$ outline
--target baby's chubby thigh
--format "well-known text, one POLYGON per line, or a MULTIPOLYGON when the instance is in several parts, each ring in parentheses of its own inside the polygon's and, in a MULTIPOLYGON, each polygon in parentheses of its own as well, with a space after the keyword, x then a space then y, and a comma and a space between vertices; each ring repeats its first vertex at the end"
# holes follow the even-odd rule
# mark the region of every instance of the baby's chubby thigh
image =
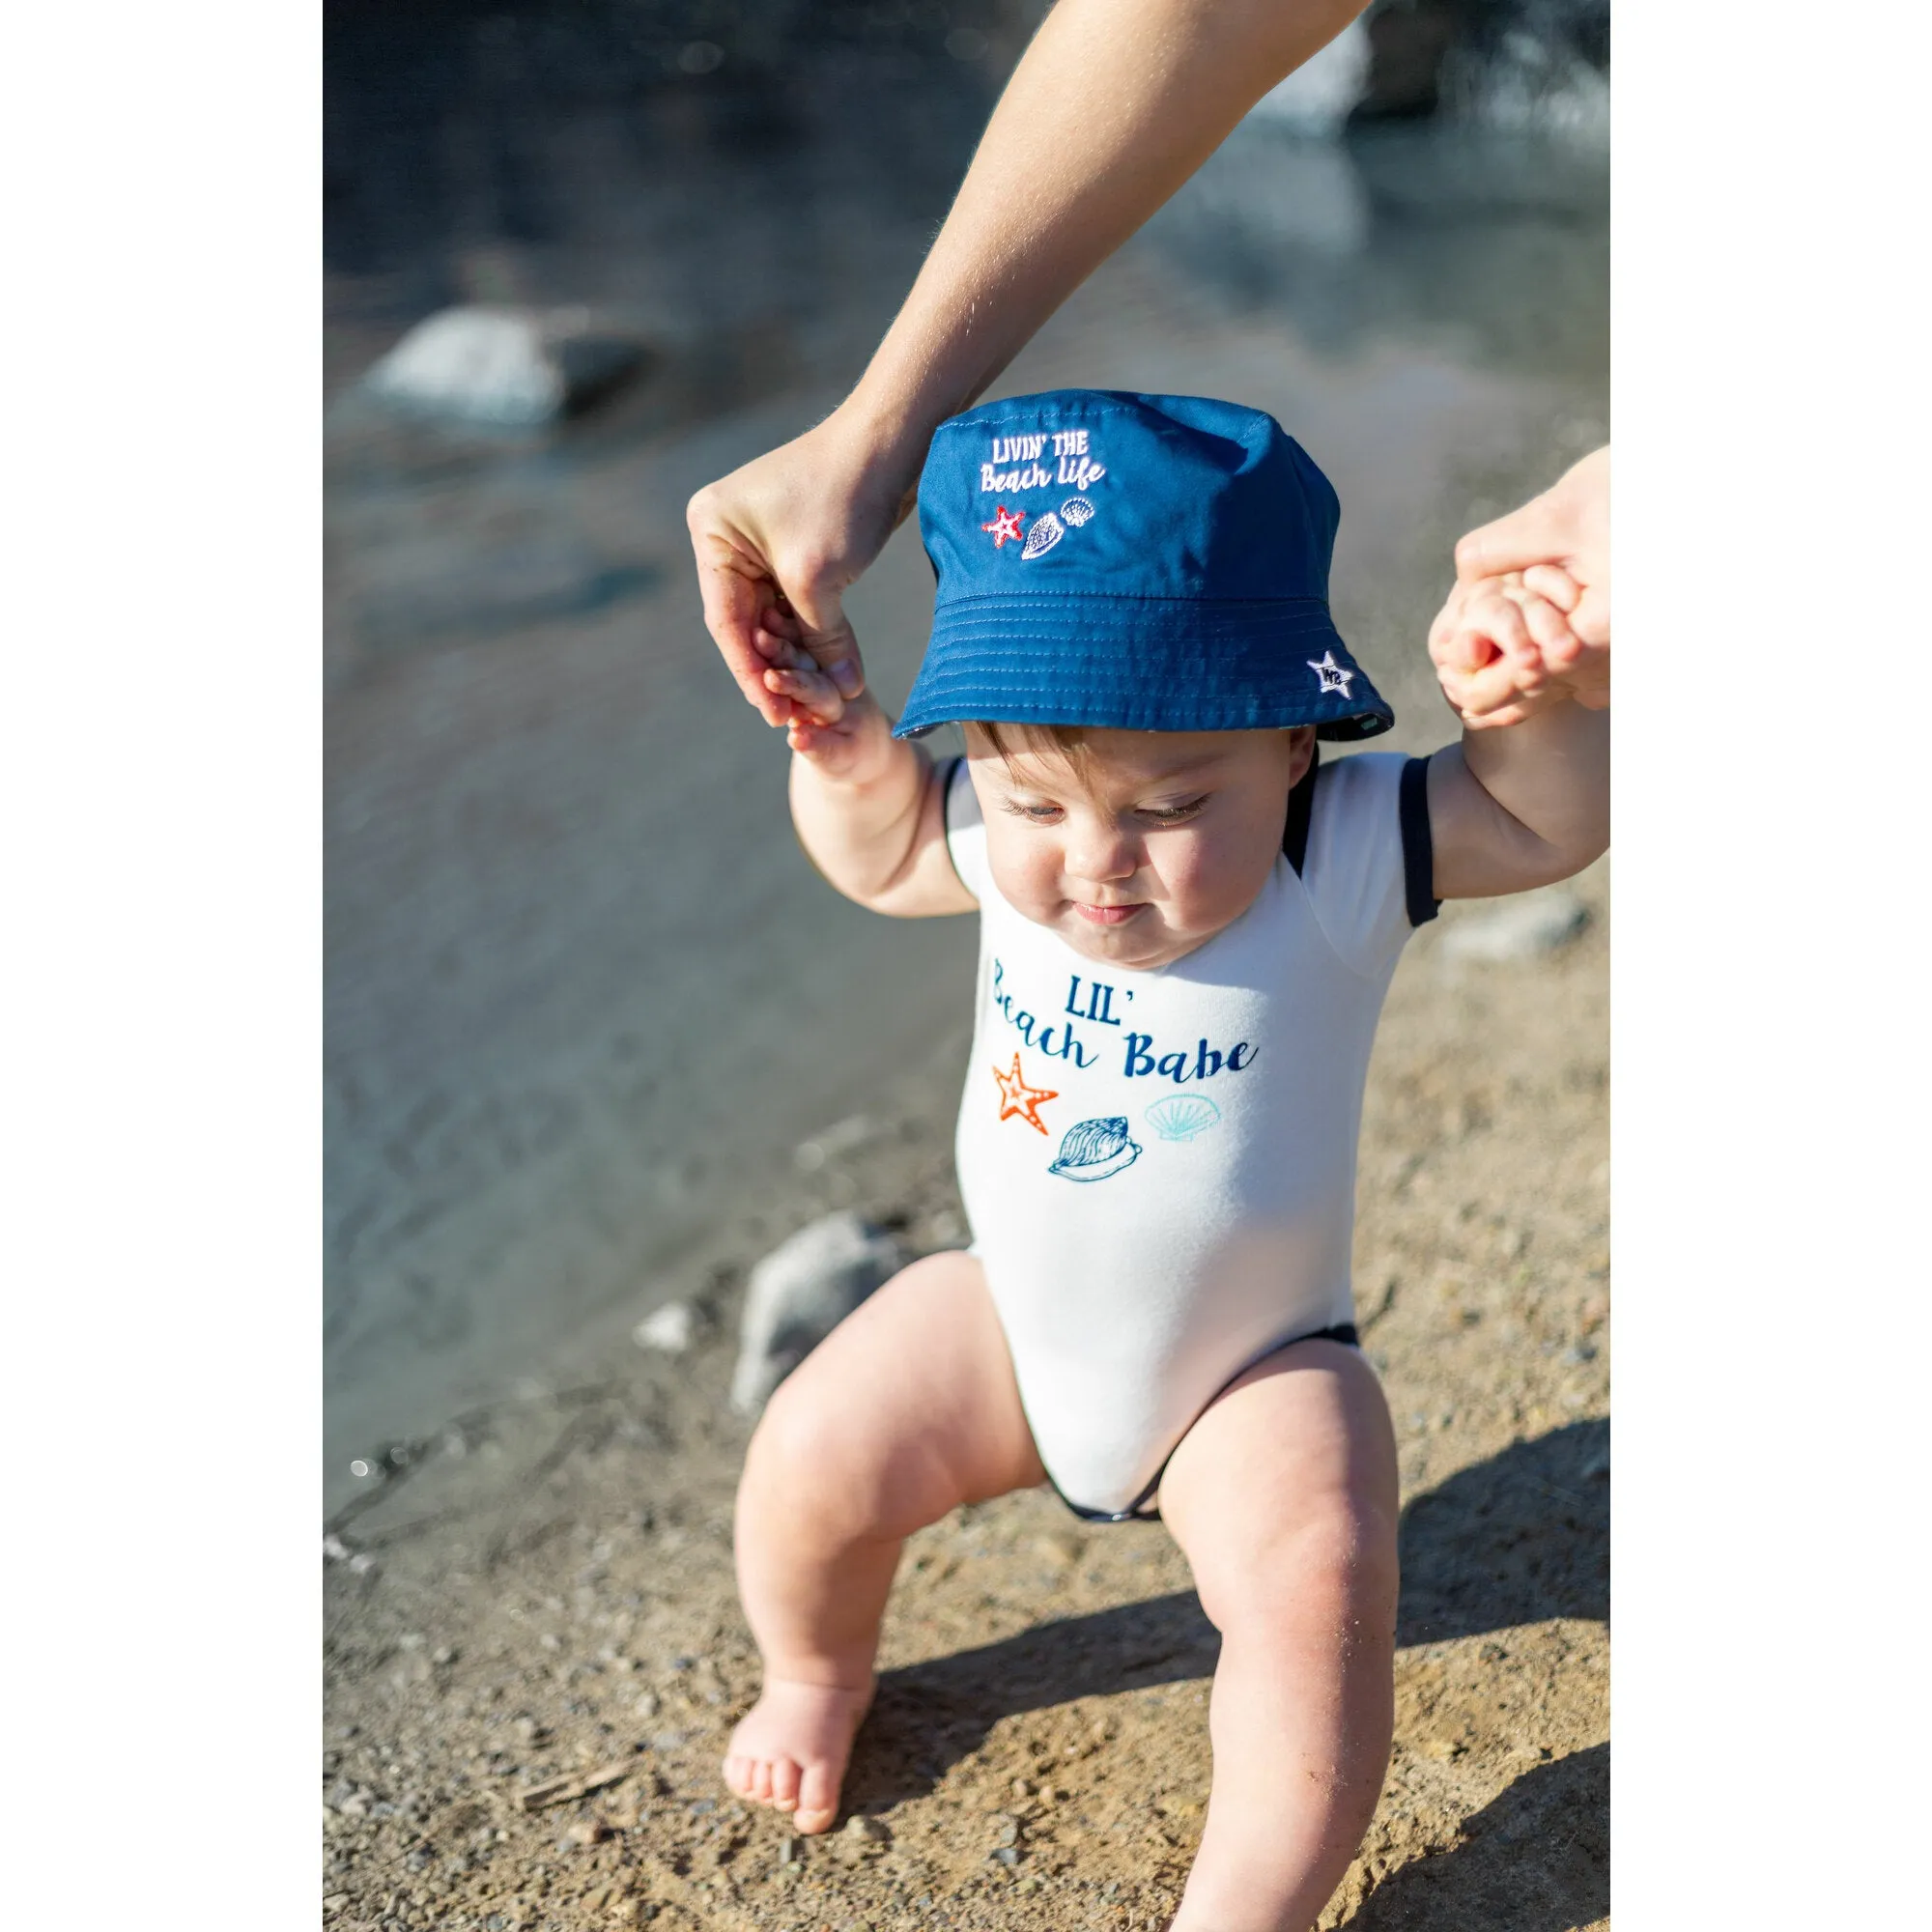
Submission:
POLYGON ((747 1462, 747 1484, 783 1503, 801 1528, 810 1523, 831 1541, 896 1539, 937 1520, 957 1506, 1041 1483, 1045 1477, 1022 1408, 1008 1347, 978 1259, 951 1250, 926 1257, 899 1272, 841 1322, 777 1389, 753 1436, 747 1462))
POLYGON ((1170 1460, 1157 1498, 1162 1516, 1188 1556, 1207 1613, 1225 1631, 1234 1620, 1279 1619, 1289 1600, 1337 1591, 1394 1625, 1399 1469, 1393 1429, 1379 1384, 1359 1350, 1323 1338, 1290 1345, 1257 1363, 1221 1393, 1194 1424, 1170 1460))

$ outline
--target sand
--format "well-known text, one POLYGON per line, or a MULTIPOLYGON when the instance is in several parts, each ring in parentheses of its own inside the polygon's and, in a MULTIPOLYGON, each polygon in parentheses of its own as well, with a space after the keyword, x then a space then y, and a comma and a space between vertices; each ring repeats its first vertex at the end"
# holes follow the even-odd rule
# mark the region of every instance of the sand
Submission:
MULTIPOLYGON (((757 1692, 757 1662, 732 1593, 728 1512, 748 1429, 724 1406, 743 1274, 779 1230, 854 1204, 922 1250, 960 1241, 949 1136, 963 1031, 889 1091, 823 1166, 773 1174, 751 1207, 628 1314, 678 1295, 698 1308, 697 1340, 677 1358, 638 1349, 620 1321, 587 1333, 514 1399, 433 1431, 338 1514, 327 1570, 324 1915, 334 1927, 555 1928, 1134 1928, 1165 1925, 1197 1841, 1211 1774, 1204 1706, 1217 1641, 1160 1526, 1090 1527, 1037 1492, 955 1514, 910 1544, 885 1632, 881 1694, 858 1741, 839 1831, 810 1842, 732 1800, 717 1775, 724 1740, 757 1692), (596 1791, 526 1811, 521 1793, 587 1771, 611 1777, 596 1791)), ((1377 1820, 1321 1926, 1540 1932, 1608 1925, 1606 861, 1573 884, 1592 915, 1580 937, 1547 957, 1459 964, 1444 939, 1485 908, 1453 907, 1415 939, 1396 978, 1371 1072, 1362 1149, 1355 1283, 1366 1347, 1385 1381, 1401 1445, 1404 1506, 1395 1748, 1377 1820)))

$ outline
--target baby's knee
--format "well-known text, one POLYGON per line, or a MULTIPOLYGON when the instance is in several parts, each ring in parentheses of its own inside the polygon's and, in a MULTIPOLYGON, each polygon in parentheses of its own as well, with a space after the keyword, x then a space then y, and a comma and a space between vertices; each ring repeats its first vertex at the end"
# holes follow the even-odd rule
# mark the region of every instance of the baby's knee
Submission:
POLYGON ((902 1534, 901 1520, 918 1510, 907 1494, 907 1445, 896 1443, 891 1416, 867 1401, 865 1392, 796 1375, 781 1385, 764 1411, 748 1451, 744 1482, 750 1494, 838 1533, 860 1535, 902 1534))
POLYGON ((1223 1632, 1236 1625, 1280 1627, 1288 1623, 1337 1623, 1393 1630, 1399 1583, 1395 1524, 1388 1513, 1344 1492, 1309 1503, 1290 1520, 1257 1524, 1251 1543, 1199 1580, 1204 1609, 1223 1632))

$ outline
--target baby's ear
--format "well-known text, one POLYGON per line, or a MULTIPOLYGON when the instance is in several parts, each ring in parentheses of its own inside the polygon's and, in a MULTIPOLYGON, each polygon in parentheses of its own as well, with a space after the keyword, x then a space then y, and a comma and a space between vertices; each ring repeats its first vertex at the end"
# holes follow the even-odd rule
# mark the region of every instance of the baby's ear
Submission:
POLYGON ((1316 743, 1316 727, 1312 725, 1286 727, 1285 734, 1289 742, 1291 788, 1306 776, 1314 757, 1316 743))

